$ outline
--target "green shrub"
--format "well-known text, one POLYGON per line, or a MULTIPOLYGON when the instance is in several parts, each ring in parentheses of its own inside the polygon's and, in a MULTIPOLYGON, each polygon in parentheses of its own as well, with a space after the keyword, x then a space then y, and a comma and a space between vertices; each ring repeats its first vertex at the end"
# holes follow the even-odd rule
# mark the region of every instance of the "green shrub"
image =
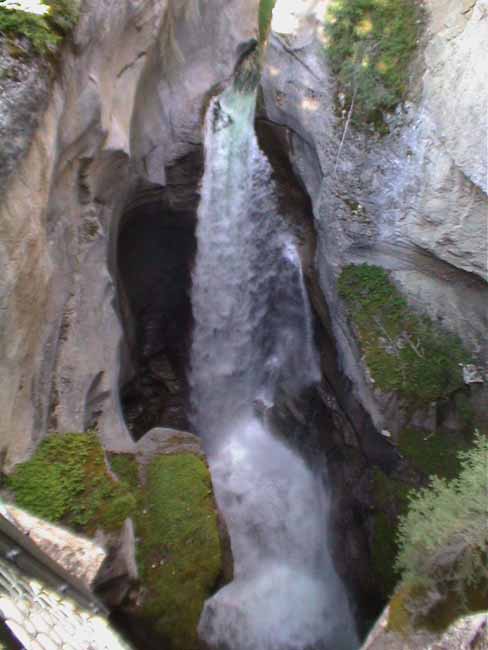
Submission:
POLYGON ((444 331, 428 318, 418 315, 412 310, 390 279, 389 275, 383 268, 366 264, 346 266, 338 279, 338 293, 346 302, 349 313, 356 328, 367 365, 377 386, 383 390, 396 392, 415 407, 424 406, 434 401, 445 399, 464 387, 461 365, 470 359, 459 338, 444 331))
POLYGON ((462 604, 464 594, 481 584, 488 591, 488 566, 487 562, 488 534, 488 437, 477 433, 473 449, 458 453, 461 469, 458 478, 449 481, 435 476, 431 478, 430 486, 410 494, 407 514, 400 518, 398 533, 399 551, 396 564, 405 581, 427 587, 434 585, 443 593, 455 592, 458 596, 458 603, 462 604))
POLYGON ((376 121, 380 112, 392 109, 404 96, 407 88, 409 63, 416 46, 419 33, 420 14, 416 0, 334 0, 328 7, 325 23, 326 47, 333 70, 346 97, 347 109, 351 106, 354 96, 354 105, 353 119, 357 123, 364 121, 376 121))
POLYGON ((13 474, 7 480, 7 485, 14 493, 18 506, 25 509, 35 515, 52 522, 61 522, 76 529, 92 533, 98 526, 109 529, 116 529, 134 510, 136 505, 134 499, 125 485, 114 480, 108 473, 102 449, 95 433, 70 433, 62 435, 52 435, 42 442, 31 460, 19 465, 13 474))
POLYGON ((26 37, 30 42, 35 54, 42 56, 52 55, 56 53, 64 38, 74 27, 78 19, 79 11, 78 3, 74 0, 45 0, 44 4, 49 7, 49 11, 43 15, 38 15, 18 9, 0 7, 0 33, 9 38, 26 37))

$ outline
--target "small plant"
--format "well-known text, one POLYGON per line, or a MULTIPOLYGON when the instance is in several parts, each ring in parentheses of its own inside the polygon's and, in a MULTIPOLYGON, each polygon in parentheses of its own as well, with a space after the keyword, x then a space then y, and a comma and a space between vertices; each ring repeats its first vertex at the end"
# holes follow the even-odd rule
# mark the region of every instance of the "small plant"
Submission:
POLYGON ((406 583, 425 590, 435 587, 442 595, 455 594, 458 607, 462 609, 471 594, 480 590, 486 595, 488 591, 488 437, 476 432, 474 447, 458 454, 461 470, 458 477, 449 481, 433 476, 429 487, 412 493, 409 497, 408 512, 400 518, 398 533, 399 551, 396 564, 406 583))
POLYGON ((366 264, 346 266, 338 279, 338 293, 345 301, 359 337, 367 365, 377 386, 383 390, 396 392, 414 407, 424 406, 434 401, 446 399, 464 386, 461 366, 470 360, 459 338, 443 330, 426 317, 417 315, 410 307, 390 279, 389 274, 381 267, 366 264))
POLYGON ((408 80, 408 67, 418 39, 420 18, 420 11, 415 0, 334 0, 328 7, 325 23, 326 47, 334 72, 337 76, 340 88, 345 97, 345 109, 350 111, 356 124, 382 121, 382 112, 392 110, 405 96, 408 80))
MULTIPOLYGON (((76 0, 46 0, 42 3, 49 7, 47 12, 40 15, 14 8, 8 8, 2 5, 5 0, 0 0, 0 33, 9 39, 15 39, 19 37, 24 37, 29 41, 35 54, 42 56, 51 56, 56 53, 64 38, 69 34, 76 24, 79 14, 79 8, 76 0)), ((27 52, 19 49, 18 53, 27 56, 27 52)))

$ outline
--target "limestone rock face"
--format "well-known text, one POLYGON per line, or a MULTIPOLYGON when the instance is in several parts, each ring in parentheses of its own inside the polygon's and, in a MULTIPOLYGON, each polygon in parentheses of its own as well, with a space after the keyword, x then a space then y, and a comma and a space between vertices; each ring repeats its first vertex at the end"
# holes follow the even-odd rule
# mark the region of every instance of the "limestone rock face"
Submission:
MULTIPOLYGON (((326 300, 343 370, 353 384, 355 394, 368 411, 378 429, 396 430, 403 425, 398 403, 382 396, 375 388, 365 368, 334 286, 338 275, 345 264, 366 262, 387 268, 414 308, 426 313, 462 338, 482 368, 487 366, 485 334, 488 325, 486 310, 486 217, 488 213, 486 139, 478 136, 486 131, 486 104, 488 81, 481 71, 487 56, 488 38, 487 4, 484 0, 464 3, 437 0, 428 4, 427 24, 412 71, 412 99, 388 118, 389 134, 383 137, 349 128, 344 136, 344 124, 335 113, 335 80, 329 71, 320 28, 313 15, 317 3, 311 2, 296 33, 272 36, 263 81, 264 112, 268 120, 288 128, 290 157, 313 202, 315 227, 318 235, 316 264, 319 283, 326 300)), ((480 404, 486 401, 486 390, 480 387, 480 404)), ((418 422, 429 417, 419 414, 418 422)))
MULTIPOLYGON (((119 451, 132 449, 132 441, 123 422, 118 397, 122 329, 116 313, 114 275, 118 222, 130 189, 142 181, 166 184, 166 168, 201 144, 201 111, 211 87, 228 79, 239 56, 238 45, 257 34, 257 1, 236 0, 202 3, 194 1, 126 0, 116 3, 83 0, 79 24, 71 42, 63 50, 59 75, 52 85, 46 111, 42 106, 47 87, 32 82, 34 72, 2 96, 2 136, 16 138, 12 111, 17 108, 14 96, 36 90, 39 128, 22 132, 22 140, 0 165, 9 171, 8 185, 0 197, 0 365, 2 369, 0 381, 0 446, 6 453, 6 469, 27 456, 34 443, 48 430, 83 430, 97 425, 108 448, 119 451)), ((30 102, 17 118, 32 108, 30 102)))
MULTIPOLYGON (((0 151, 0 193, 4 190, 7 179, 14 170, 20 157, 26 152, 35 129, 38 125, 39 119, 48 100, 49 82, 48 66, 40 60, 35 59, 27 61, 15 56, 14 46, 8 43, 4 37, 0 35, 0 137, 2 144, 0 151)), ((28 52, 28 43, 20 43, 20 47, 28 52)))

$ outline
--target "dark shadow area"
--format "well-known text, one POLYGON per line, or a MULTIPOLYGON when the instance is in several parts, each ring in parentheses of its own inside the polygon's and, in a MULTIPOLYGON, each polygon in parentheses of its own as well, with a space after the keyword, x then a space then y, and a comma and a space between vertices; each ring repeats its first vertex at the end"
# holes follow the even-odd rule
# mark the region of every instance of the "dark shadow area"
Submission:
POLYGON ((195 229, 198 200, 197 189, 203 167, 199 149, 194 155, 188 156, 168 171, 168 182, 166 186, 140 186, 134 193, 123 214, 118 238, 117 255, 119 305, 124 328, 126 345, 121 362, 120 388, 121 402, 126 423, 134 438, 138 439, 153 427, 160 426, 187 430, 187 392, 186 371, 190 346, 192 317, 190 297, 191 283, 191 269, 195 252, 195 229))

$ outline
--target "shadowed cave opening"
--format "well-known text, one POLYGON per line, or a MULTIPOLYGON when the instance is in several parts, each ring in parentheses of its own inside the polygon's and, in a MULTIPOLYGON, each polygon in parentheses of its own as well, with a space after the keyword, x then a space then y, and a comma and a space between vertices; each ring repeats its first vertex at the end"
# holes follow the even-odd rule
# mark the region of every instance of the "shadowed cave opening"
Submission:
POLYGON ((178 161, 167 173, 167 183, 164 187, 140 183, 130 197, 122 216, 117 245, 117 258, 119 303, 125 338, 119 383, 121 404, 126 423, 134 439, 139 439, 152 428, 159 426, 188 430, 186 371, 190 346, 192 318, 190 298, 192 264, 195 252, 195 229, 198 200, 197 188, 202 172, 201 150, 178 161))

